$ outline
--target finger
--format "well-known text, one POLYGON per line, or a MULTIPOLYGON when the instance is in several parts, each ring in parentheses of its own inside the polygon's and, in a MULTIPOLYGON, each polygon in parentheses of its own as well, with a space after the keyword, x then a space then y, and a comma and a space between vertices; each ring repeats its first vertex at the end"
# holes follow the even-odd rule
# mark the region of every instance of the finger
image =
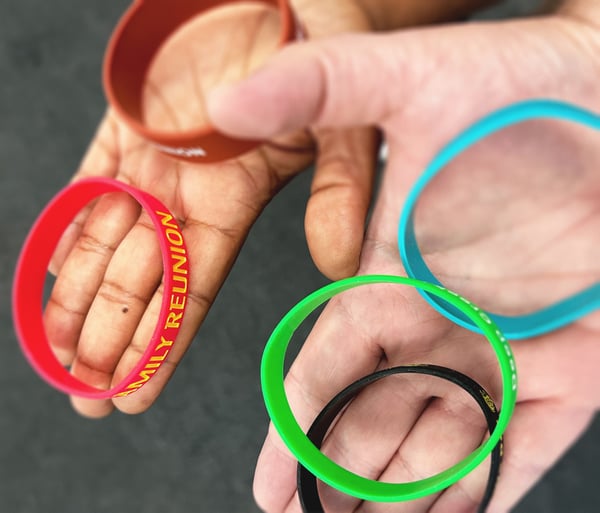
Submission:
MULTIPOLYGON (((485 420, 470 395, 452 385, 436 378, 404 377, 400 385, 384 381, 365 390, 342 415, 323 445, 323 452, 344 467, 360 475, 373 479, 396 482, 408 482, 427 477, 450 466, 466 456, 480 443, 486 427, 485 420), (458 433, 465 435, 460 442, 452 441, 458 433), (403 467, 396 462, 396 457, 410 465, 403 467), (434 464, 430 465, 429 457, 433 454, 435 458, 434 464), (428 404, 430 397, 441 398, 428 404), (438 433, 439 426, 444 426, 444 433, 438 433)), ((482 338, 453 325, 423 304, 414 290, 404 298, 404 304, 395 296, 378 297, 373 291, 366 304, 369 312, 379 312, 369 316, 357 308, 357 298, 347 300, 355 328, 366 331, 363 326, 376 327, 370 334, 382 347, 391 346, 380 366, 387 366, 426 361, 448 366, 471 375, 489 390, 496 390, 499 379, 495 359, 482 338), (395 305, 387 310, 388 316, 377 305, 395 305)), ((352 497, 340 494, 328 487, 322 487, 321 496, 328 511, 351 511, 357 508, 373 508, 352 497)), ((271 468, 282 470, 289 464, 284 450, 277 448, 272 453, 277 457, 260 461, 258 465, 268 462, 271 468)), ((424 511, 434 500, 430 499, 399 506, 407 511, 424 511)), ((309 388, 313 385, 308 378, 301 383, 309 388)), ((325 370, 320 369, 323 375, 331 377, 325 370)))
MULTIPOLYGON (((118 139, 118 126, 109 111, 100 124, 94 137, 77 171, 71 181, 93 176, 115 177, 119 168, 118 139)), ((81 210, 69 225, 63 234, 55 250, 49 265, 49 270, 52 274, 57 275, 71 250, 82 232, 86 221, 96 202, 92 202, 81 210)))
POLYGON ((101 198, 95 206, 74 242, 73 246, 61 267, 61 271, 57 277, 44 313, 44 325, 50 343, 58 359, 65 365, 70 365, 76 352, 78 340, 88 311, 95 297, 105 272, 114 252, 139 215, 140 208, 136 201, 124 193, 112 193, 101 198))
POLYGON ((352 34, 289 45, 276 54, 266 65, 240 83, 223 86, 211 92, 207 100, 209 118, 221 130, 237 137, 269 139, 275 135, 307 127, 342 127, 375 125, 385 129, 387 138, 408 152, 415 153, 414 144, 433 146, 455 134, 457 127, 466 126, 487 112, 511 102, 542 95, 577 101, 588 98, 587 89, 593 77, 585 77, 575 89, 565 87, 575 56, 580 55, 572 38, 571 27, 552 18, 504 23, 477 23, 424 28, 376 35, 352 34), (551 45, 547 44, 549 32, 555 36, 551 45))
MULTIPOLYGON (((474 25, 416 29, 382 35, 349 34, 287 46, 268 61, 266 65, 240 83, 221 86, 210 93, 207 105, 209 117, 218 128, 234 136, 267 138, 303 127, 345 127, 375 125, 382 127, 401 118, 410 121, 411 130, 407 133, 396 130, 390 134, 400 142, 417 129, 431 136, 432 132, 454 129, 458 123, 473 119, 473 115, 491 108, 486 79, 488 73, 497 73, 500 50, 495 39, 505 35, 494 33, 498 25, 474 25), (450 116, 440 119, 432 126, 431 114, 441 90, 450 98, 458 99, 450 116), (478 75, 483 81, 474 81, 465 86, 464 74, 471 64, 478 64, 478 75), (447 47, 462 48, 460 53, 448 54, 447 47), (485 95, 488 104, 485 109, 478 102, 485 95), (444 62, 443 77, 439 72, 438 62, 444 62), (477 52, 469 51, 476 45, 477 52)), ((502 105, 508 92, 499 87, 493 99, 493 105, 502 105)), ((514 89, 506 88, 513 95, 514 89)))
MULTIPOLYGON (((324 452, 345 467, 360 475, 373 479, 387 482, 404 483, 422 479, 444 470, 464 457, 479 444, 487 426, 478 406, 467 392, 446 381, 426 376, 411 375, 388 378, 371 386, 355 399, 338 421, 323 446, 324 452)), ((434 497, 399 505, 391 509, 387 506, 370 503, 361 504, 359 500, 341 494, 325 486, 321 496, 331 511, 426 511, 434 497)), ((455 362, 448 355, 448 349, 442 345, 426 353, 426 362, 443 362, 451 368, 455 368, 455 362)), ((393 365, 408 363, 405 359, 400 362, 394 361, 393 365)), ((466 364, 474 365, 475 359, 466 364)), ((415 363, 412 357, 408 362, 415 363)))
POLYGON ((253 485, 253 492, 256 503, 264 511, 270 513, 281 513, 287 510, 298 510, 299 506, 296 487, 297 460, 291 454, 280 439, 272 423, 271 423, 264 443, 257 461, 253 485))
MULTIPOLYGON (((398 108, 416 82, 421 69, 409 69, 401 64, 396 69, 392 69, 386 44, 394 40, 397 48, 403 48, 403 40, 397 36, 388 36, 388 40, 376 35, 354 35, 338 36, 334 38, 288 46, 271 59, 268 64, 239 84, 219 87, 209 94, 207 107, 210 118, 217 127, 226 132, 239 137, 258 137, 267 139, 279 134, 314 125, 319 127, 369 125, 379 123, 398 108), (386 80, 397 81, 398 89, 381 86, 386 80)), ((412 63, 419 63, 416 57, 412 63)))
MULTIPOLYGON (((429 513, 440 513, 440 511, 451 511, 459 513, 474 513, 479 512, 484 495, 490 476, 490 457, 475 469, 459 481, 436 496, 428 503, 429 507, 425 510, 429 513)), ((489 513, 489 506, 485 511, 489 513)), ((502 466, 499 473, 502 474, 502 466)), ((498 492, 494 489, 494 494, 498 492)))
MULTIPOLYGON (((306 430, 318 413, 332 397, 350 383, 374 370, 379 363, 382 354, 380 348, 356 329, 350 314, 346 309, 346 299, 341 296, 331 302, 320 317, 289 372, 286 378, 286 392, 291 407, 301 427, 306 430)), ((296 490, 296 460, 289 452, 271 424, 257 463, 254 481, 254 495, 257 503, 262 509, 271 513, 283 512, 290 502, 296 490)))
MULTIPOLYGON (((303 513, 299 498, 298 491, 296 491, 292 499, 285 509, 284 513, 303 513)), ((327 513, 333 513, 328 510, 327 511, 326 509, 327 513)))
MULTIPOLYGON (((175 347, 162 367, 149 384, 131 396, 110 401, 100 401, 72 398, 74 408, 84 416, 98 417, 110 413, 113 402, 121 410, 130 413, 139 413, 150 406, 165 385, 196 332, 236 256, 248 230, 262 209, 283 183, 305 166, 311 155, 305 151, 291 156, 277 149, 265 148, 249 154, 238 160, 222 164, 215 174, 215 166, 188 168, 167 160, 148 147, 138 147, 139 140, 126 134, 123 143, 129 150, 121 160, 122 170, 134 173, 126 178, 171 206, 180 220, 187 245, 189 262, 197 262, 189 280, 188 310, 175 347), (135 169, 143 169, 145 174, 136 174, 135 169), (164 172, 167 165, 173 168, 169 173, 164 172)), ((72 347, 77 347, 80 358, 74 362, 73 371, 81 379, 104 389, 115 384, 131 370, 150 340, 161 305, 162 291, 159 287, 161 256, 156 253, 156 237, 143 212, 134 229, 128 232, 108 260, 96 269, 88 267, 87 271, 95 274, 85 298, 72 297, 72 303, 79 308, 78 337, 73 337, 72 347), (112 323, 109 331, 103 328, 108 319, 112 323)), ((300 134, 289 141, 293 144, 306 141, 306 134, 300 134)), ((122 229, 130 230, 132 223, 122 229)))
MULTIPOLYGON (((162 169, 146 154, 143 169, 150 170, 157 168, 162 178, 156 182, 161 188, 154 193, 160 196, 165 190, 170 196, 162 199, 166 204, 174 206, 174 212, 179 214, 190 261, 193 265, 188 278, 187 310, 176 343, 170 352, 165 363, 144 387, 127 397, 113 399, 113 403, 123 412, 138 413, 147 409, 154 401, 169 379, 202 322, 236 256, 249 228, 260 211, 280 185, 280 181, 292 174, 291 164, 279 166, 279 160, 285 157, 279 150, 265 149, 244 157, 244 161, 225 163, 215 172, 214 166, 203 168, 194 167, 175 170, 167 177, 162 177, 162 169), (164 182, 171 179, 170 187, 164 182)), ((104 283, 100 289, 107 287, 114 295, 108 303, 100 298, 88 315, 87 326, 82 335, 79 349, 92 373, 102 373, 104 388, 119 381, 132 369, 151 338, 162 302, 163 288, 157 288, 160 276, 160 256, 152 253, 155 243, 155 235, 146 229, 139 232, 131 232, 115 253, 106 274, 109 284, 104 283), (137 265, 136 251, 146 255, 158 275, 132 272, 132 262, 137 265), (126 317, 119 313, 119 305, 128 305, 131 298, 142 298, 139 311, 130 307, 126 317), (114 318, 113 334, 101 333, 102 319, 114 318), (119 290, 112 285, 115 281, 122 286, 119 290), (151 299, 146 295, 151 291, 151 299)), ((108 412, 105 404, 81 399, 73 399, 74 406, 80 413, 90 416, 104 415, 108 412)), ((145 175, 145 189, 152 191, 153 183, 152 175, 145 175)), ((305 160, 307 155, 299 155, 289 161, 305 160)), ((142 262, 142 270, 147 266, 142 262)))
MULTIPOLYGON (((101 389, 109 389, 117 363, 128 346, 160 282, 162 274, 162 263, 160 249, 154 228, 147 214, 143 212, 137 222, 113 253, 105 271, 100 275, 102 279, 87 313, 78 343, 76 356, 71 370, 74 375, 84 382, 101 389)), ((75 409, 82 414, 89 417, 104 416, 112 411, 112 402, 108 400, 92 400, 73 396, 71 401, 75 409)), ((151 337, 153 326, 144 344, 143 351, 151 337)), ((154 326, 159 315, 157 311, 153 318, 154 326)))
MULTIPOLYGON (((465 457, 479 445, 486 430, 486 424, 481 412, 472 399, 465 391, 451 391, 448 397, 439 397, 432 399, 405 438, 400 438, 400 444, 385 469, 379 476, 379 480, 385 482, 410 482, 423 479, 445 470, 465 457)), ((365 501, 358 509, 359 513, 393 511, 399 513, 423 513, 428 511, 436 496, 431 495, 417 500, 394 504, 379 504, 365 501)))
MULTIPOLYGON (((577 439, 587 427, 593 418, 593 413, 586 409, 578 409, 559 401, 544 400, 519 403, 506 433, 504 459, 496 491, 487 513, 504 513, 510 510, 518 501, 543 475, 577 439)), ((450 490, 443 494, 431 509, 431 513, 439 513, 456 510, 451 508, 455 504, 463 507, 472 505, 472 498, 481 492, 472 489, 472 483, 466 480, 459 488, 450 490)))
MULTIPOLYGON (((488 512, 504 513, 509 510, 564 452, 584 430, 589 422, 595 398, 589 394, 568 394, 569 401, 568 406, 555 398, 565 395, 565 390, 597 390, 598 380, 595 368, 596 358, 580 358, 580 354, 593 355, 598 354, 597 334, 589 331, 584 323, 576 323, 567 330, 560 330, 540 338, 521 341, 513 346, 517 368, 521 369, 519 381, 519 402, 506 434, 505 453, 498 486, 488 512), (578 351, 565 353, 563 348, 574 340, 578 340, 578 351), (555 376, 552 380, 540 379, 540 376, 555 376)), ((483 490, 482 473, 474 472, 443 493, 432 509, 432 513, 440 513, 444 511, 470 511, 483 490)))
POLYGON ((600 406, 600 394, 593 392, 598 390, 600 381, 597 370, 597 363, 600 350, 598 343, 598 332, 588 329, 585 322, 579 321, 564 329, 558 330, 544 336, 520 341, 513 344, 513 348, 517 369, 524 369, 519 374, 519 402, 526 402, 543 399, 549 400, 562 395, 568 390, 585 390, 586 394, 571 394, 570 401, 574 407, 586 408, 600 406), (577 351, 565 351, 564 348, 571 346, 573 340, 577 340, 577 351), (539 376, 552 376, 552 379, 540 379, 539 376), (583 359, 580 355, 587 355, 583 359))
MULTIPOLYGON (((323 443, 322 452, 346 469, 364 477, 377 480, 397 450, 401 440, 405 439, 427 406, 433 392, 427 390, 427 385, 432 383, 421 376, 395 376, 369 386, 355 399, 342 415, 323 443)), ((320 495, 323 503, 328 511, 335 512, 355 511, 363 501, 349 495, 341 494, 331 487, 321 484, 320 495)))
POLYGON ((376 152, 378 137, 375 129, 359 128, 344 130, 321 130, 317 132, 319 151, 310 197, 306 210, 305 227, 308 245, 315 264, 328 277, 335 280, 355 274, 358 269, 360 253, 363 242, 367 214, 371 199, 376 165, 376 152))
MULTIPOLYGON (((243 234, 235 231, 230 232, 208 225, 192 223, 189 219, 182 230, 186 241, 189 261, 198 263, 191 268, 187 281, 187 297, 185 315, 181 323, 177 339, 168 354, 164 364, 148 383, 138 391, 128 396, 113 399, 114 403, 119 410, 131 414, 139 413, 146 410, 156 399, 166 385, 191 342, 214 300, 222 282, 234 259, 243 234)), ((113 383, 119 381, 139 360, 140 352, 146 348, 147 342, 153 331, 164 292, 162 286, 154 296, 135 333, 119 361, 114 374, 113 383)))
MULTIPOLYGON (((158 243, 152 226, 144 213, 114 253, 96 297, 90 308, 79 343, 75 372, 81 380, 96 379, 95 385, 104 388, 114 384, 132 369, 151 338, 162 303, 163 290, 158 288, 162 274, 162 264, 158 243), (112 321, 111 329, 107 330, 104 323, 112 321), (121 313, 124 308, 128 309, 126 315, 121 313)), ((188 295, 186 316, 176 344, 162 367, 145 387, 129 397, 114 399, 114 403, 124 412, 139 413, 149 407, 167 382, 175 366, 187 348, 214 298, 225 274, 231 265, 243 238, 243 230, 239 227, 231 231, 218 226, 187 219, 182 231, 187 243, 189 261, 201 263, 194 266, 187 283, 188 295)), ((73 404, 77 411, 86 416, 102 416, 110 411, 106 402, 73 397, 73 404)), ((231 224, 238 226, 235 218, 231 224)), ((240 221, 242 227, 248 223, 240 221)))

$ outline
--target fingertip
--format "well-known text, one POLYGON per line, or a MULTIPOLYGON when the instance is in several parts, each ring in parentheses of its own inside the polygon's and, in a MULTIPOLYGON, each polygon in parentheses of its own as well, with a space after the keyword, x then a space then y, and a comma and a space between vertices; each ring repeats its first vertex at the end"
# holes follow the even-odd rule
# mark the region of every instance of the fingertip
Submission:
POLYGON ((272 510, 268 507, 272 505, 272 501, 269 492, 271 489, 269 483, 270 479, 269 475, 272 468, 269 455, 270 454, 269 437, 267 437, 260 451, 257 462, 253 482, 253 494, 256 504, 261 510, 266 512, 272 510))
POLYGON ((70 396, 70 401, 73 408, 77 413, 83 417, 90 419, 98 419, 103 418, 109 415, 113 412, 114 408, 110 400, 96 400, 78 397, 76 396, 70 396))
MULTIPOLYGON (((110 385, 110 375, 94 366, 87 363, 78 352, 73 362, 70 369, 71 374, 84 383, 99 390, 108 390, 110 385)), ((73 408, 78 414, 84 417, 92 419, 107 417, 114 409, 111 399, 92 399, 75 395, 70 395, 70 401, 73 408)))
MULTIPOLYGON (((359 267, 361 250, 364 237, 364 221, 363 208, 348 203, 344 197, 337 198, 331 197, 337 194, 330 190, 330 197, 325 201, 319 201, 324 198, 311 197, 307 209, 305 221, 305 230, 310 253, 317 268, 331 280, 337 280, 355 275, 359 267)), ((344 196, 344 191, 338 191, 338 196, 344 196)))
POLYGON ((52 277, 56 278, 58 275, 60 268, 62 264, 59 260, 55 260, 54 257, 53 257, 48 266, 48 272, 52 277))
POLYGON ((319 153, 311 190, 311 196, 306 209, 305 228, 309 249, 315 263, 321 272, 331 279, 337 280, 355 275, 359 268, 365 233, 365 225, 372 194, 376 162, 375 156, 379 141, 379 136, 377 130, 367 127, 342 130, 321 129, 316 132, 319 149, 319 153))
POLYGON ((258 458, 253 484, 253 492, 256 503, 261 510, 271 513, 283 513, 290 502, 296 490, 296 461, 283 447, 279 447, 273 439, 272 425, 271 430, 266 439, 258 458))
POLYGON ((130 396, 115 398, 113 399, 113 403, 116 409, 117 409, 122 413, 129 415, 137 415, 143 413, 150 408, 158 396, 150 396, 140 393, 143 391, 138 391, 130 396))
POLYGON ((309 249, 314 262, 319 271, 330 280, 335 281, 353 276, 357 273, 359 266, 359 252, 353 248, 349 250, 345 250, 340 246, 328 248, 328 238, 324 232, 321 236, 307 235, 307 237, 311 237, 313 242, 309 244, 309 249))
POLYGON ((209 118, 214 125, 221 131, 233 136, 242 137, 248 137, 254 132, 258 137, 261 127, 264 132, 264 126, 256 127, 253 109, 251 107, 252 103, 247 101, 248 94, 244 91, 244 84, 223 85, 211 91, 207 96, 207 110, 209 118))
POLYGON ((298 44, 284 49, 261 68, 237 84, 221 85, 207 94, 207 112, 212 123, 220 130, 235 137, 255 139, 268 139, 309 126, 317 118, 322 90, 322 79, 314 52, 305 51, 298 44))

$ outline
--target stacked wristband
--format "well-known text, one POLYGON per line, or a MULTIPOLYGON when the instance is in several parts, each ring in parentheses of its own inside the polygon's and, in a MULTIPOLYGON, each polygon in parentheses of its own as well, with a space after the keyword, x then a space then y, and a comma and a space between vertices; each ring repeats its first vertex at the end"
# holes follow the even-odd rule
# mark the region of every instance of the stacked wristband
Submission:
MULTIPOLYGON (((490 434, 494 431, 498 418, 498 411, 490 396, 485 389, 466 375, 450 369, 434 365, 420 364, 422 365, 401 366, 379 371, 369 375, 351 384, 331 400, 318 415, 307 432, 307 436, 317 448, 321 448, 324 438, 333 422, 338 415, 363 389, 379 380, 392 375, 401 374, 423 374, 437 377, 451 382, 459 386, 473 397, 481 409, 485 417, 490 434)), ((297 486, 300 503, 304 513, 325 513, 319 496, 316 477, 299 463, 297 474, 297 486)), ((492 498, 499 475, 503 451, 503 441, 502 437, 493 450, 487 486, 478 509, 478 513, 484 513, 492 498)))
POLYGON ((261 380, 264 399, 270 418, 283 441, 302 466, 322 481, 340 491, 361 499, 382 502, 394 502, 412 500, 440 491, 452 485, 478 466, 493 450, 500 441, 514 410, 516 402, 517 378, 515 364, 510 347, 501 332, 483 311, 465 299, 438 285, 398 276, 366 275, 338 281, 320 289, 306 297, 290 310, 275 328, 264 350, 261 367, 261 380), (295 419, 285 393, 283 370, 286 350, 291 338, 304 319, 319 306, 338 294, 354 287, 380 283, 389 283, 414 287, 447 301, 460 311, 477 326, 489 341, 498 359, 502 378, 503 391, 499 419, 487 440, 482 445, 463 460, 444 471, 428 478, 410 483, 384 483, 364 478, 345 469, 323 455, 302 430, 295 419))

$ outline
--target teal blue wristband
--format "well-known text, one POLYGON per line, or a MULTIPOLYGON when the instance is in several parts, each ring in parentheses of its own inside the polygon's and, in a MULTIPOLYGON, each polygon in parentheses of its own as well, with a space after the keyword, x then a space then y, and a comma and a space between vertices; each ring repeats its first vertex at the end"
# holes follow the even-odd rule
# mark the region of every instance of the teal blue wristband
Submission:
MULTIPOLYGON (((403 209, 398 231, 398 241, 401 257, 408 276, 431 283, 441 285, 424 261, 415 236, 413 219, 415 207, 420 195, 429 183, 445 166, 462 152, 484 138, 504 128, 530 119, 543 118, 558 119, 570 121, 600 130, 600 116, 582 108, 555 100, 531 100, 508 106, 485 117, 471 126, 442 149, 429 165, 409 193, 403 209)), ((531 337, 552 331, 564 326, 600 308, 600 283, 596 283, 576 294, 535 312, 518 316, 506 316, 486 312, 508 339, 519 339, 531 337)), ((480 331, 470 318, 442 298, 420 288, 419 292, 435 309, 458 324, 474 331, 480 331)))

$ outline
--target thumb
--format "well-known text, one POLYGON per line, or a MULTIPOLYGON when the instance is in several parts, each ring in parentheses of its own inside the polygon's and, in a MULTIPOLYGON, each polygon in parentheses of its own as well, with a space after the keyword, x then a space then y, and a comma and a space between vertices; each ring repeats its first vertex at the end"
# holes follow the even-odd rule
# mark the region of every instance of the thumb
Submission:
POLYGON ((424 61, 414 52, 410 53, 406 45, 413 39, 405 37, 409 32, 390 35, 344 35, 322 40, 295 44, 285 48, 275 56, 261 69, 242 82, 217 88, 208 96, 208 111, 212 121, 219 129, 234 136, 267 139, 273 136, 309 126, 335 127, 378 124, 401 106, 413 86, 418 83, 423 66, 418 64, 424 61))
POLYGON ((548 17, 537 20, 503 23, 478 23, 416 29, 384 34, 349 34, 291 45, 278 53, 261 69, 240 83, 215 89, 208 97, 208 113, 217 128, 236 137, 268 139, 280 134, 307 127, 346 127, 362 125, 378 125, 385 130, 402 118, 416 131, 424 121, 427 134, 434 128, 437 136, 445 137, 456 127, 472 121, 485 112, 511 101, 542 94, 569 100, 581 100, 581 93, 589 77, 581 71, 590 67, 589 55, 579 49, 572 35, 575 24, 548 17), (579 75, 575 85, 569 76, 575 72, 579 75), (452 116, 439 116, 444 108, 452 116))

